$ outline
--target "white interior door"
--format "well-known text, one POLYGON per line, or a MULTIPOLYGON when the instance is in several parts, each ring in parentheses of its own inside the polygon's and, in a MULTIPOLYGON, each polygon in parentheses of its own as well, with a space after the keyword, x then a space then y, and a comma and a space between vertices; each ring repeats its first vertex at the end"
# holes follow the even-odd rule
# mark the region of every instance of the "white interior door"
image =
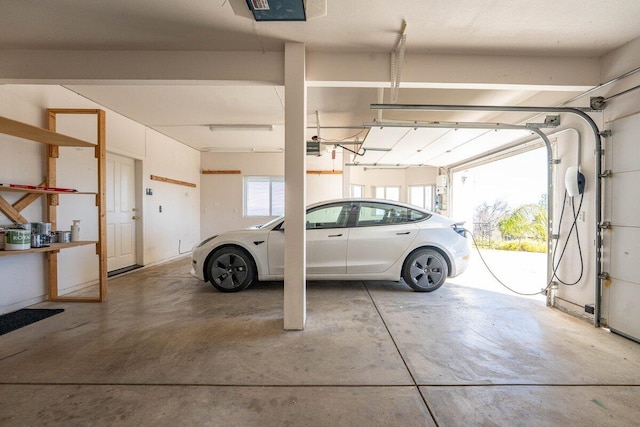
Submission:
POLYGON ((113 271, 136 264, 136 227, 137 212, 135 206, 135 161, 132 159, 107 153, 106 165, 107 169, 107 189, 106 193, 107 205, 107 253, 108 271, 113 271))
POLYGON ((604 239, 604 253, 609 255, 609 272, 612 281, 605 289, 609 294, 608 325, 614 331, 640 341, 640 310, 636 309, 640 301, 640 274, 638 262, 640 255, 640 200, 638 196, 638 182, 640 182, 640 152, 637 141, 640 130, 640 113, 611 122, 612 140, 605 152, 613 174, 608 183, 605 198, 609 212, 612 227, 609 233, 604 239))

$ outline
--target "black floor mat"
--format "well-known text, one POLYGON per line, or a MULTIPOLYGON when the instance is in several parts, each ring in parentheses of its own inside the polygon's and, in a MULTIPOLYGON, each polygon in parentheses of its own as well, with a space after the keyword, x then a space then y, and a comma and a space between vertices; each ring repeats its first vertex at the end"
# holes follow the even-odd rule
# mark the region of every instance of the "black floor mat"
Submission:
POLYGON ((15 312, 5 314, 0 316, 0 335, 2 335, 57 314, 63 312, 65 309, 22 309, 15 312))
POLYGON ((144 267, 141 265, 136 264, 130 266, 108 272, 108 278, 109 278, 134 270, 144 267))

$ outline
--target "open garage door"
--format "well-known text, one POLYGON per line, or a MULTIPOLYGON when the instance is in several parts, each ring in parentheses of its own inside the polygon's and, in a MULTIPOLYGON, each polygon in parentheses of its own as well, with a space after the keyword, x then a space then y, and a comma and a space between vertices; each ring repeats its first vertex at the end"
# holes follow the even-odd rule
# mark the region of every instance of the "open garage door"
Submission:
POLYGON ((611 135, 606 154, 606 165, 611 174, 606 183, 605 202, 605 218, 610 219, 611 227, 603 240, 605 259, 605 268, 610 278, 605 282, 604 300, 608 309, 608 324, 611 330, 640 342, 640 312, 637 308, 640 298, 640 278, 637 273, 638 257, 640 253, 640 201, 637 196, 638 192, 637 186, 640 181, 640 151, 637 143, 640 132, 640 112, 636 114, 610 122, 611 135))
POLYGON ((475 252, 468 271, 474 274, 468 285, 497 292, 513 294, 513 291, 544 300, 541 290, 547 287, 548 209, 548 164, 546 147, 539 140, 477 161, 465 166, 455 168, 452 173, 451 215, 458 220, 464 220, 466 228, 471 230, 482 259, 475 252), (492 272, 506 286, 502 286, 491 276, 492 272), (482 258, 488 265, 483 265, 482 258))

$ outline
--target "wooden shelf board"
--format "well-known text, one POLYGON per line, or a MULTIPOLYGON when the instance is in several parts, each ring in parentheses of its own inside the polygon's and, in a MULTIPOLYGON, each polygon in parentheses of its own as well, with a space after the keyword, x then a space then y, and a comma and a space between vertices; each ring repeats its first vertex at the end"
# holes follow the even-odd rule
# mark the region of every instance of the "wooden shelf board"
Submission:
POLYGON ((94 241, 77 241, 79 242, 61 243, 52 243, 49 247, 37 248, 32 248, 25 250, 0 250, 0 256, 5 256, 20 255, 34 253, 38 253, 55 252, 64 249, 74 247, 89 245, 94 245, 98 242, 94 241))
POLYGON ((95 147, 96 145, 86 141, 65 135, 54 132, 35 126, 10 119, 0 116, 0 133, 11 135, 17 137, 35 141, 46 144, 58 146, 81 147, 95 147))
POLYGON ((71 194, 78 195, 76 194, 92 195, 96 195, 96 192, 78 192, 80 191, 70 192, 64 191, 44 190, 30 189, 10 187, 0 186, 0 192, 19 192, 39 194, 71 194))

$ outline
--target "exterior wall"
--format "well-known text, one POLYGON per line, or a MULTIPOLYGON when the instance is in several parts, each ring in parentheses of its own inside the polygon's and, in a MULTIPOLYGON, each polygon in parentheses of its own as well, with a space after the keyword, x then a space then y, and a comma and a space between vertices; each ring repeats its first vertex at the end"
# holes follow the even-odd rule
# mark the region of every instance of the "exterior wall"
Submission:
MULTIPOLYGON (((154 195, 140 197, 139 244, 139 262, 145 265, 153 264, 174 258, 189 250, 199 240, 200 173, 200 153, 84 98, 60 86, 40 85, 1 85, 0 90, 0 115, 41 127, 46 127, 45 108, 101 108, 107 112, 107 151, 137 159, 140 170, 136 190, 142 194, 145 188, 154 188, 154 195), (149 180, 151 173, 197 184, 196 188, 178 186, 149 180), (157 211, 158 204, 163 204, 163 214, 157 211)), ((0 313, 10 312, 46 299, 45 274, 45 262, 42 253, 0 258, 0 313)), ((0 134, 0 183, 40 183, 45 175, 44 149, 42 144, 0 134)), ((92 246, 62 250, 59 256, 59 285, 61 294, 85 287, 97 282, 97 258, 92 246)), ((96 192, 95 163, 92 149, 62 148, 58 166, 58 185, 96 192)), ((72 219, 81 219, 82 239, 97 239, 96 209, 93 200, 88 201, 82 196, 61 196, 62 200, 58 210, 58 229, 68 229, 72 219)), ((92 116, 59 116, 57 131, 95 142, 95 122, 92 116)), ((21 213, 32 222, 44 220, 45 207, 41 198, 21 213)), ((11 204, 21 197, 22 193, 2 193, 11 204)), ((11 223, 4 215, 0 214, 0 224, 11 223)))

